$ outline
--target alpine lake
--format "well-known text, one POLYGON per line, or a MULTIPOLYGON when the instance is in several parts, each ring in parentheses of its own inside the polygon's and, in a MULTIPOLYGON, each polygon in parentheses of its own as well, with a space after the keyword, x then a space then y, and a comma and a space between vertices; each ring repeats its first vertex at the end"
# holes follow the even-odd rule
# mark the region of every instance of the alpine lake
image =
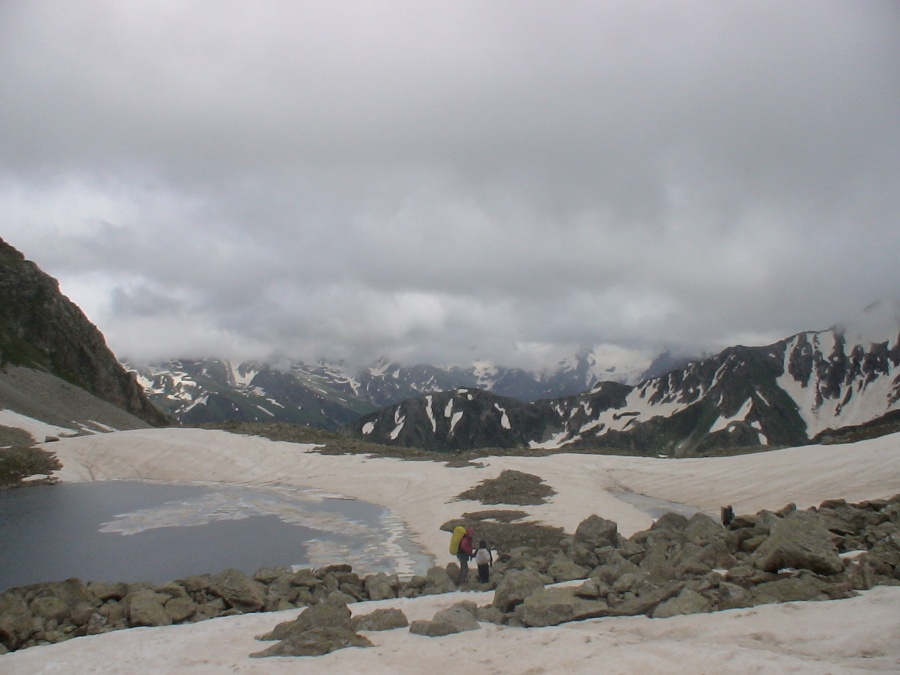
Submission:
POLYGON ((286 566, 315 568, 330 564, 349 564, 361 575, 383 572, 405 576, 424 574, 433 562, 410 538, 400 518, 384 507, 315 489, 284 485, 248 486, 158 483, 139 481, 96 481, 39 486, 0 491, 0 592, 13 587, 77 577, 84 581, 162 582, 234 568, 251 575, 262 567, 286 566))

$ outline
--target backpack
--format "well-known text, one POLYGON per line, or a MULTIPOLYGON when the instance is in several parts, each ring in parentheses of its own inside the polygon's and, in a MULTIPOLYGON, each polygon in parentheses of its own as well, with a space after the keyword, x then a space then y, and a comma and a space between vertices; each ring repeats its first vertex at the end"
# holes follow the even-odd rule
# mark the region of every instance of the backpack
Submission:
POLYGON ((459 545, 466 533, 466 528, 462 526, 458 526, 454 528, 450 542, 449 549, 450 554, 456 555, 459 551, 459 545))
POLYGON ((484 565, 492 563, 492 557, 490 549, 486 548, 479 548, 475 554, 475 561, 476 565, 484 565))

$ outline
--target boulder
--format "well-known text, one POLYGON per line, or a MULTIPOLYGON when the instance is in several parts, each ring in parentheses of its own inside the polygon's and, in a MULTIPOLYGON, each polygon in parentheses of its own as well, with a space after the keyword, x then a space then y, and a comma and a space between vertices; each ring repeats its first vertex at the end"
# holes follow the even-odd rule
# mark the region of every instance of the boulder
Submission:
POLYGON ((249 577, 244 573, 235 569, 229 569, 211 577, 208 588, 209 592, 223 599, 228 606, 242 612, 255 612, 261 610, 266 605, 266 594, 263 585, 249 577))
POLYGON ((590 578, 574 589, 577 596, 581 598, 594 599, 605 598, 612 590, 610 586, 604 582, 596 578, 590 578))
POLYGON ((820 585, 808 578, 793 577, 780 579, 764 583, 755 587, 752 594, 756 604, 781 603, 795 601, 825 600, 829 598, 823 593, 820 585))
POLYGON ((586 546, 592 550, 606 546, 610 546, 615 547, 618 542, 618 536, 617 523, 594 514, 585 519, 577 526, 574 537, 574 544, 586 546))
POLYGON ((210 575, 196 575, 179 580, 179 584, 190 594, 199 594, 208 589, 210 584, 210 575))
POLYGON ((480 622, 492 623, 500 625, 504 623, 506 615, 497 608, 492 606, 487 606, 485 607, 479 607, 476 612, 476 619, 480 622))
POLYGON ((171 616, 166 612, 164 603, 170 600, 169 596, 157 593, 149 589, 145 589, 127 595, 124 600, 126 607, 128 621, 131 626, 165 626, 173 623, 171 616))
POLYGON ((647 540, 647 550, 639 566, 648 576, 658 582, 663 582, 673 579, 676 575, 674 565, 672 561, 680 552, 680 546, 676 544, 671 544, 663 538, 652 537, 647 540))
POLYGON ((667 512, 651 525, 650 530, 655 531, 665 530, 682 531, 688 526, 689 520, 686 516, 673 512, 667 512))
POLYGON ((431 621, 417 620, 410 625, 410 632, 430 637, 438 637, 467 631, 481 629, 476 617, 477 608, 473 602, 460 602, 446 609, 437 612, 431 621))
POLYGON ((856 595, 848 583, 836 583, 805 573, 799 576, 783 578, 756 586, 752 592, 756 604, 789 602, 796 601, 827 600, 847 598, 856 595))
POLYGON ((512 611, 516 605, 520 604, 530 595, 536 591, 542 589, 544 585, 539 576, 532 572, 515 570, 505 574, 495 590, 492 605, 504 613, 512 611))
POLYGON ((356 631, 381 631, 407 627, 409 624, 408 620, 402 610, 393 608, 378 609, 368 614, 351 618, 351 628, 356 631))
POLYGON ((376 601, 396 598, 399 585, 399 581, 396 575, 389 576, 383 572, 379 572, 366 578, 365 583, 366 592, 370 600, 376 601))
POLYGON ((684 586, 682 582, 671 582, 666 584, 658 585, 651 583, 645 579, 639 579, 622 598, 619 602, 614 604, 611 597, 609 615, 614 616, 650 615, 657 606, 678 594, 684 586))
POLYGON ((593 566, 597 562, 595 550, 605 547, 616 547, 619 541, 616 523, 594 514, 585 519, 577 526, 573 540, 573 555, 576 564, 593 566))
POLYGON ((292 575, 291 580, 292 585, 309 589, 312 589, 322 584, 321 579, 310 569, 304 568, 297 571, 292 575))
POLYGON ((68 618, 70 613, 70 608, 61 598, 54 596, 42 596, 34 599, 30 604, 29 608, 33 616, 45 620, 52 620, 61 621, 68 618))
POLYGON ((344 604, 334 599, 309 606, 301 612, 295 620, 278 623, 272 631, 256 638, 263 641, 272 640, 283 640, 292 634, 312 630, 313 628, 330 626, 351 628, 351 610, 344 604))
POLYGON ((9 650, 17 649, 30 637, 36 628, 34 619, 29 610, 27 605, 23 599, 10 593, 3 593, 0 597, 0 644, 9 650))
POLYGON ((547 570, 547 574, 553 579, 554 583, 563 582, 587 578, 590 570, 574 563, 573 561, 564 559, 558 559, 551 563, 547 570))
POLYGON ((542 588, 528 596, 524 601, 515 608, 515 616, 524 626, 535 627, 553 626, 568 622, 606 616, 609 608, 606 602, 602 600, 590 600, 578 596, 576 588, 568 587, 542 588))
POLYGON ((431 568, 426 572, 425 583, 422 590, 423 594, 440 594, 454 591, 456 587, 454 582, 451 578, 446 569, 437 566, 431 568))
POLYGON ((172 598, 185 598, 189 596, 185 588, 181 585, 175 582, 169 582, 158 585, 153 588, 154 591, 161 594, 167 595, 172 598))
POLYGON ((99 581, 92 581, 87 584, 87 588, 99 601, 117 600, 121 600, 127 592, 127 586, 123 583, 111 583, 99 581))
POLYGON ((191 618, 195 613, 197 609, 197 604, 189 598, 185 597, 176 597, 167 601, 164 606, 166 612, 174 623, 181 623, 191 618))
POLYGON ((254 580, 264 584, 269 585, 281 579, 289 579, 293 574, 291 568, 283 566, 278 566, 274 567, 262 567, 257 570, 253 576, 254 580))
POLYGON ((324 626, 290 634, 283 640, 262 651, 249 654, 254 658, 278 656, 318 656, 349 647, 373 647, 371 641, 367 638, 356 633, 348 627, 340 626, 324 626))
POLYGON ((737 563, 735 556, 730 552, 723 538, 719 538, 715 541, 706 545, 699 549, 686 545, 682 550, 675 562, 676 572, 680 577, 688 574, 702 575, 713 569, 728 569, 737 563))
POLYGON ((825 575, 835 575, 843 571, 843 564, 831 539, 831 535, 814 512, 793 512, 786 517, 774 523, 768 537, 755 552, 753 560, 755 565, 764 571, 773 572, 786 568, 804 569, 825 575))
POLYGON ((659 604, 651 614, 652 618, 668 618, 673 616, 680 615, 708 612, 713 609, 713 605, 704 595, 690 588, 683 588, 676 596, 659 604))
POLYGON ((719 610, 740 608, 747 607, 753 604, 752 595, 748 590, 738 585, 724 581, 720 581, 715 591, 718 597, 717 606, 719 610))
POLYGON ((597 567, 591 572, 590 576, 611 585, 618 579, 625 574, 638 572, 640 568, 632 562, 624 558, 614 551, 608 555, 601 555, 601 560, 602 564, 597 567))
POLYGON ((701 513, 695 513, 688 521, 684 529, 684 536, 686 540, 694 543, 701 547, 723 540, 726 534, 725 528, 717 521, 705 514, 701 513))

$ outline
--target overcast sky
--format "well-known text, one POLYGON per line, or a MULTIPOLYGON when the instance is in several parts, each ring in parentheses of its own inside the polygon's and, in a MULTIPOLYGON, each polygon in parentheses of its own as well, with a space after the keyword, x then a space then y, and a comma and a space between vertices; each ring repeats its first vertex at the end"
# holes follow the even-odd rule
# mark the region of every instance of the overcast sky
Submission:
POLYGON ((507 365, 544 365, 587 345, 608 344, 647 354, 665 348, 696 353, 736 344, 767 344, 794 333, 872 317, 900 324, 900 3, 885 1, 636 2, 403 0, 61 2, 0 0, 0 236, 60 281, 62 290, 88 314, 118 356, 137 360, 195 356, 341 358, 357 364, 384 354, 402 362, 466 363, 480 357, 507 365))

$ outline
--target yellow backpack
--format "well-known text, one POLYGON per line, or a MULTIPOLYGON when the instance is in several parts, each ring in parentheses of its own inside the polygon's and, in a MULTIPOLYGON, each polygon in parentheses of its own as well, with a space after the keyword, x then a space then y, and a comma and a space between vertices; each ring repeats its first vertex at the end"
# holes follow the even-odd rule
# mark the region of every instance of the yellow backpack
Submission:
POLYGON ((453 530, 449 548, 449 552, 455 556, 458 552, 460 543, 466 532, 466 528, 463 526, 457 526, 453 530))

